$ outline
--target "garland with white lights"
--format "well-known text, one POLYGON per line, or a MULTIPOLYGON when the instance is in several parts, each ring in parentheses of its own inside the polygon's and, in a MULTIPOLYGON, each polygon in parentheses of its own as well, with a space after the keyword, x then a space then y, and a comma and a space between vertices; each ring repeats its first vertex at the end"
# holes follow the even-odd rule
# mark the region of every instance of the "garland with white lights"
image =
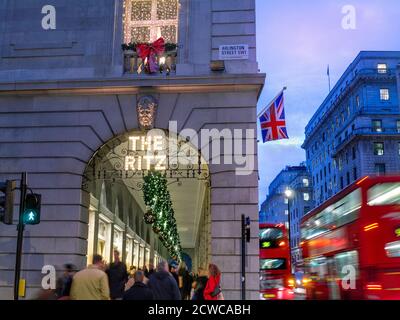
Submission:
POLYGON ((147 224, 153 224, 153 230, 158 236, 163 245, 165 246, 172 257, 180 259, 181 255, 181 247, 180 240, 170 194, 167 187, 167 178, 159 172, 151 172, 146 176, 144 178, 144 183, 143 187, 144 201, 149 210, 145 214, 144 219, 147 224))

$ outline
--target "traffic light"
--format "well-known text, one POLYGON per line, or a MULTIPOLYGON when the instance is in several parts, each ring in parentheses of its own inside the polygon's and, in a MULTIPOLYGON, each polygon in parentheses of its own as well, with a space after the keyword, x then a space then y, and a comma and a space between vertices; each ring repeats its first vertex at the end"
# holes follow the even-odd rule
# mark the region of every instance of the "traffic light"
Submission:
POLYGON ((26 195, 25 202, 25 209, 22 215, 22 220, 23 224, 28 225, 35 225, 40 223, 40 215, 41 199, 41 195, 39 194, 35 194, 31 193, 26 195))
POLYGON ((16 181, 12 181, 8 180, 5 182, 0 182, 0 192, 4 194, 5 195, 0 195, 0 221, 4 223, 4 224, 11 225, 13 224, 13 215, 14 195, 14 191, 16 187, 16 181))
POLYGON ((250 231, 250 223, 251 225, 250 217, 246 217, 245 223, 246 225, 246 240, 249 244, 251 236, 250 231))

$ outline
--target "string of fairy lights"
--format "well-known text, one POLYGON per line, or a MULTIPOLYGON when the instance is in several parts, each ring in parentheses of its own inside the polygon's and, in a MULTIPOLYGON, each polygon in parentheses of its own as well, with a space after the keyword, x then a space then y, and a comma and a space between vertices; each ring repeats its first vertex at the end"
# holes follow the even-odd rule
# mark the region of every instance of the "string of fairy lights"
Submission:
POLYGON ((124 43, 137 42, 150 42, 162 37, 168 42, 175 43, 177 42, 177 32, 179 5, 178 0, 147 0, 143 1, 127 0, 123 2, 124 43))
POLYGON ((145 223, 152 225, 153 230, 158 236, 161 242, 168 251, 171 256, 180 260, 182 250, 171 198, 171 196, 167 186, 167 178, 161 173, 157 171, 151 171, 144 179, 143 189, 144 201, 148 209, 144 216, 145 223))

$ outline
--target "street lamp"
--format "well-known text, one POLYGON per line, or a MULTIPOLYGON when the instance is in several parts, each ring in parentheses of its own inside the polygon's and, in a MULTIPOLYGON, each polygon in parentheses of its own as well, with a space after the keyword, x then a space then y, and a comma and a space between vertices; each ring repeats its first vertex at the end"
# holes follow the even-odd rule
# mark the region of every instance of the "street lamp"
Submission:
POLYGON ((292 261, 291 242, 291 234, 290 230, 291 226, 291 221, 290 204, 290 200, 294 195, 294 191, 288 187, 287 187, 284 193, 287 200, 288 210, 288 234, 289 250, 290 268, 291 272, 292 270, 292 261))

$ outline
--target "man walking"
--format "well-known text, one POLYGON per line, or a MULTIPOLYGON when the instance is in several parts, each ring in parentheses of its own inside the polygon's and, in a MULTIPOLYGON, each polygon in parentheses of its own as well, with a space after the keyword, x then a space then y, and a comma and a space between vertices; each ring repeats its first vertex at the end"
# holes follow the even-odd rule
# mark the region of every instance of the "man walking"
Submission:
POLYGON ((153 294, 154 300, 181 300, 181 297, 178 286, 175 280, 168 270, 168 263, 165 261, 161 261, 157 267, 157 272, 152 274, 149 281, 149 287, 153 294))
POLYGON ((93 264, 82 270, 76 273, 73 279, 71 289, 70 296, 72 300, 109 300, 109 288, 107 276, 104 271, 104 265, 102 256, 95 254, 93 257, 93 264))
POLYGON ((144 277, 144 272, 142 271, 136 271, 134 278, 135 278, 135 282, 133 286, 125 292, 123 296, 123 300, 153 300, 153 295, 152 291, 148 288, 148 286, 143 283, 144 277))
POLYGON ((110 263, 109 267, 106 272, 108 276, 109 281, 110 293, 111 299, 121 299, 124 293, 125 289, 125 285, 128 280, 128 274, 126 265, 120 259, 120 254, 118 250, 114 250, 113 255, 114 253, 114 262, 110 263))

